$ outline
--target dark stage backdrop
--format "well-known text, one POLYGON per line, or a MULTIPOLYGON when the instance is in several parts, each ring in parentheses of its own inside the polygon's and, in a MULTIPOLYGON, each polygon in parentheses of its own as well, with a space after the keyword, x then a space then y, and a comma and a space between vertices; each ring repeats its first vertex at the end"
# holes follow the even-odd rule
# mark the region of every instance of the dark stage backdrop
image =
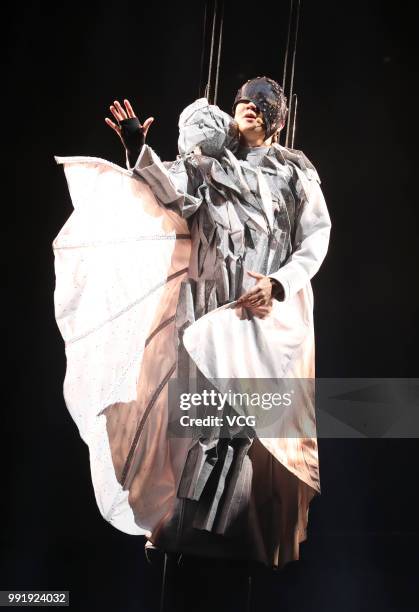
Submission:
MULTIPOLYGON (((124 535, 103 521, 96 507, 88 467, 88 452, 66 410, 61 391, 65 368, 64 348, 53 314, 54 269, 51 243, 72 210, 62 168, 55 165, 53 155, 92 155, 125 164, 120 142, 103 120, 113 99, 130 98, 141 119, 156 116, 147 140, 165 160, 176 156, 178 114, 198 96, 203 8, 202 2, 75 2, 11 4, 4 17, 3 36, 8 43, 3 59, 9 80, 3 103, 3 123, 10 128, 15 160, 16 198, 3 200, 3 213, 11 217, 4 229, 5 260, 11 272, 11 289, 3 300, 11 312, 5 318, 11 341, 5 356, 13 374, 13 386, 3 408, 2 445, 7 450, 2 474, 1 589, 70 589, 72 611, 157 611, 160 573, 144 563, 143 539, 124 535)), ((302 148, 318 169, 333 223, 329 253, 315 281, 316 365, 319 377, 417 377, 417 226, 413 220, 417 202, 413 127, 417 120, 413 44, 414 36, 413 3, 366 1, 303 1, 295 86, 300 98, 296 148, 302 148)), ((412 610, 417 602, 418 544, 416 493, 418 478, 418 440, 319 440, 322 494, 311 507, 308 540, 301 548, 302 559, 274 578, 264 580, 255 592, 257 609, 305 611, 412 610)), ((249 77, 265 74, 281 80, 288 2, 230 2, 226 8, 219 105, 228 112, 238 86, 249 77)), ((195 610, 201 610, 211 594, 220 593, 219 609, 244 609, 241 579, 215 580, 216 568, 203 569, 196 586, 192 588, 193 566, 179 580, 184 594, 190 588, 195 610)), ((12 148, 3 167, 9 168, 12 148)))

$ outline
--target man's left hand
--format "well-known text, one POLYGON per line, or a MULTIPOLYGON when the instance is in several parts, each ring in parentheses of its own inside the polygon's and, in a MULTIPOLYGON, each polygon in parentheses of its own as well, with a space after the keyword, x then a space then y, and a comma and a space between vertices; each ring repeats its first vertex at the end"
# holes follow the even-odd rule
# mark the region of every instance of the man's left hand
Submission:
POLYGON ((258 280, 256 284, 248 291, 241 296, 237 301, 237 306, 242 306, 249 309, 257 316, 264 318, 272 311, 272 283, 270 278, 257 272, 247 271, 248 274, 258 280))

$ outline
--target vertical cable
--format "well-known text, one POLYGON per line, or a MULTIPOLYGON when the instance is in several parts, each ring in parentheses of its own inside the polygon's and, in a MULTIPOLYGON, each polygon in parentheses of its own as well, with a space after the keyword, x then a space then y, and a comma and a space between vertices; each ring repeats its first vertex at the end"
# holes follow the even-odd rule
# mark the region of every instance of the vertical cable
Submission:
POLYGON ((286 79, 288 60, 290 41, 291 31, 291 27, 293 12, 293 8, 294 0, 291 0, 290 5, 290 10, 288 24, 287 40, 286 47, 285 57, 284 59, 283 78, 282 87, 285 92, 286 84, 286 79))
POLYGON ((213 58, 214 47, 215 33, 215 27, 217 14, 217 10, 218 0, 215 0, 212 28, 210 51, 209 65, 208 76, 206 96, 211 104, 211 78, 213 58))
POLYGON ((248 577, 248 583, 246 603, 246 612, 251 612, 252 594, 252 577, 250 574, 248 577))
POLYGON ((294 99, 293 108, 293 113, 292 130, 292 134, 291 138, 290 147, 292 150, 294 147, 295 136, 296 126, 297 106, 297 94, 292 95, 294 99))
POLYGON ((208 0, 206 0, 204 8, 204 17, 202 35, 202 47, 200 65, 200 69, 199 88, 198 97, 202 97, 203 93, 204 67, 205 51, 206 36, 207 28, 207 14, 208 0))
POLYGON ((166 591, 167 585, 168 555, 169 554, 165 553, 164 558, 164 563, 162 581, 161 594, 159 612, 165 612, 166 604, 166 591))
MULTIPOLYGON (((298 38, 299 22, 300 8, 301 0, 298 0, 297 5, 296 19, 295 30, 295 35, 293 49, 293 54, 291 68, 291 75, 289 97, 291 103, 292 101, 295 70, 296 56, 297 42, 298 38)), ((287 123, 286 140, 286 147, 289 141, 290 127, 290 122, 287 123)))
POLYGON ((221 16, 219 30, 218 52, 217 61, 216 71, 215 84, 214 98, 213 103, 216 104, 217 100, 218 91, 219 75, 220 61, 222 44, 223 28, 224 4, 222 1, 221 10, 221 16))

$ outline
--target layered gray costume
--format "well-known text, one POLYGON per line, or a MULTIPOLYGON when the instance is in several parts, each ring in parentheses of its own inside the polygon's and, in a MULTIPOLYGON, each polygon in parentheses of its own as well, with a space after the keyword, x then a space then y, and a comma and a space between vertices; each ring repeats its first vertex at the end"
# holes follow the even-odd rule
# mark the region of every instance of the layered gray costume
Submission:
MULTIPOLYGON (((232 118, 202 98, 185 109, 180 117, 179 156, 174 162, 164 162, 145 144, 134 168, 125 171, 103 160, 91 158, 57 158, 64 165, 76 211, 55 240, 57 280, 56 313, 67 351, 66 402, 91 452, 92 475, 98 504, 105 518, 124 531, 144 534, 161 548, 192 554, 251 559, 276 567, 298 557, 299 543, 305 539, 309 501, 319 489, 317 446, 312 434, 289 436, 278 428, 277 437, 263 438, 250 431, 233 431, 229 437, 194 435, 191 440, 168 439, 167 381, 172 377, 184 379, 289 377, 314 378, 314 343, 310 278, 316 273, 327 251, 331 223, 314 167, 302 153, 274 144, 268 147, 241 148, 232 118), (265 321, 234 310, 235 300, 256 282, 246 271, 258 272, 282 283, 285 301, 274 304, 273 313, 265 321), (106 260, 109 269, 98 275, 85 274, 86 261, 97 270, 102 270, 106 260), (192 240, 186 268, 181 242, 192 240), (135 297, 132 286, 138 276, 142 295, 135 297), (99 323, 89 304, 104 313, 99 323), (178 247, 169 250, 168 238, 176 240, 178 247), (132 257, 138 253, 147 258, 147 264, 132 257), (137 265, 140 275, 127 269, 137 265)), ((293 418, 298 428, 306 408, 312 422, 311 406, 299 405, 293 418)))
MULTIPOLYGON (((245 273, 248 269, 284 282, 285 297, 289 296, 289 285, 279 270, 298 248, 305 231, 312 234, 317 230, 328 236, 329 219, 325 205, 317 226, 303 227, 302 214, 309 198, 299 177, 303 172, 310 183, 320 183, 317 171, 302 152, 289 150, 276 144, 251 148, 240 146, 232 118, 203 98, 186 108, 180 116, 179 156, 176 161, 162 164, 152 149, 145 146, 134 168, 134 173, 145 180, 161 203, 174 209, 188 220, 192 241, 192 249, 187 279, 182 284, 177 311, 177 324, 179 331, 179 356, 177 376, 200 378, 201 374, 182 346, 182 331, 206 313, 237 299, 255 283, 255 279, 245 273)), ((253 431, 229 431, 232 439, 227 441, 217 437, 218 431, 198 437, 189 453, 177 495, 185 500, 169 522, 154 535, 154 541, 163 547, 199 553, 202 536, 197 534, 197 529, 221 535, 248 531, 239 523, 247 520, 253 469, 246 455, 254 440, 253 431)), ((216 554, 223 554, 223 547, 212 542, 206 533, 204 547, 214 546, 216 554)), ((320 263, 324 253, 319 249, 313 267, 320 263)))

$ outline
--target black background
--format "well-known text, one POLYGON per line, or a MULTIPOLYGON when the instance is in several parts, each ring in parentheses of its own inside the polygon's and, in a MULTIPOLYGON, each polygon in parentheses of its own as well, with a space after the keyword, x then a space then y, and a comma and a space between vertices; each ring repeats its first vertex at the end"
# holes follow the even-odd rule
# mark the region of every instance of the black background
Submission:
MULTIPOLYGON (((6 451, 2 482, 1 589, 70 589, 72 610, 157 611, 160 580, 159 569, 144 564, 143 538, 124 535, 103 521, 96 507, 88 464, 88 453, 67 411, 61 394, 65 368, 64 346, 55 323, 53 305, 54 278, 52 241, 72 211, 62 168, 55 165, 53 155, 92 155, 125 165, 120 142, 103 120, 113 99, 130 98, 140 118, 156 117, 147 140, 164 160, 176 156, 178 114, 198 96, 203 3, 75 2, 67 3, 35 2, 11 5, 4 14, 4 75, 9 79, 3 102, 3 126, 10 129, 5 170, 8 175, 12 156, 15 162, 16 198, 3 200, 5 261, 11 274, 11 288, 3 302, 11 311, 4 318, 11 340, 6 354, 13 373, 5 382, 12 390, 3 407, 2 438, 6 451)), ((333 224, 329 254, 313 283, 315 298, 317 376, 332 377, 417 377, 417 228, 414 217, 417 202, 414 128, 417 121, 414 3, 363 1, 303 1, 295 85, 300 99, 296 147, 302 149, 318 168, 333 224)), ((417 440, 323 440, 319 441, 322 494, 311 506, 308 541, 301 548, 301 561, 254 587, 254 610, 413 610, 417 604, 418 544, 416 492, 418 484, 417 440)), ((230 2, 226 9, 219 105, 229 113, 236 89, 246 79, 263 74, 281 80, 288 1, 271 2, 230 2)), ((217 586, 214 570, 203 569, 194 590, 191 578, 179 578, 178 587, 184 595, 191 589, 192 609, 199 610, 216 591, 229 610, 244 610, 243 585, 238 578, 217 586)))

